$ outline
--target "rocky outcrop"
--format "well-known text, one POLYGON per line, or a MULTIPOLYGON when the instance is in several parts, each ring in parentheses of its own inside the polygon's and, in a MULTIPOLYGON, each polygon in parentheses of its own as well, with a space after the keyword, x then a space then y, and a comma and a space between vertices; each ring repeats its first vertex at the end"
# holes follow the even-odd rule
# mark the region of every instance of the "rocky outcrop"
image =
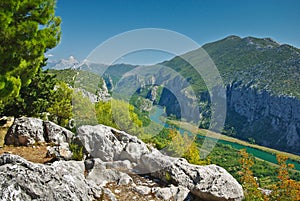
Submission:
POLYGON ((50 121, 43 121, 44 129, 44 137, 46 142, 51 142, 56 144, 65 143, 70 143, 72 140, 74 136, 74 133, 50 121))
POLYGON ((48 146, 47 149, 47 153, 46 157, 48 157, 60 160, 61 159, 65 160, 69 160, 72 159, 73 154, 70 150, 69 144, 67 143, 60 143, 59 145, 53 146, 48 146))
POLYGON ((171 200, 172 198, 176 201, 183 200, 188 200, 189 195, 189 191, 187 188, 180 186, 176 186, 172 185, 169 187, 160 188, 162 187, 156 187, 152 188, 150 192, 154 194, 155 194, 155 196, 164 200, 171 200))
POLYGON ((5 145, 25 146, 32 145, 38 142, 40 143, 47 142, 56 144, 65 143, 70 143, 74 135, 72 132, 53 123, 49 121, 44 121, 40 119, 27 117, 16 118, 13 124, 9 129, 5 138, 5 145))
MULTIPOLYGON (((102 125, 95 126, 82 126, 78 128, 76 140, 81 143, 88 158, 83 161, 57 161, 51 164, 34 164, 16 155, 6 154, 0 156, 0 199, 5 200, 90 200, 101 199, 116 200, 128 190, 133 195, 134 199, 145 200, 145 199, 182 201, 187 200, 211 200, 216 201, 231 200, 240 201, 243 197, 243 190, 240 184, 224 169, 215 165, 201 166, 189 164, 186 160, 170 157, 163 154, 156 149, 144 143, 136 137, 110 127, 102 125)), ((63 141, 57 147, 48 147, 48 154, 58 155, 57 158, 70 159, 68 152, 63 152, 64 147, 67 143, 69 138, 56 124, 32 118, 20 118, 15 121, 8 136, 15 136, 13 142, 20 146, 19 135, 29 138, 21 142, 41 142, 37 140, 58 142, 63 141)))
POLYGON ((103 78, 101 78, 102 82, 102 87, 101 85, 97 92, 97 101, 106 101, 111 98, 111 94, 110 96, 106 83, 103 78))
POLYGON ((8 131, 7 135, 5 137, 5 144, 8 145, 22 146, 23 145, 25 146, 33 144, 37 141, 41 142, 45 142, 44 135, 44 129, 43 122, 41 119, 31 118, 20 118, 15 120, 14 124, 10 128, 8 131))
POLYGON ((102 192, 101 188, 88 181, 84 178, 84 163, 76 161, 57 161, 50 165, 35 164, 27 161, 19 156, 8 154, 0 155, 0 187, 1 191, 0 196, 0 200, 35 200, 40 201, 44 200, 51 201, 61 200, 72 201, 80 200, 87 201, 100 198, 102 192))
POLYGON ((106 83, 103 79, 104 78, 100 78, 100 83, 102 83, 101 86, 97 87, 97 89, 96 93, 93 93, 84 89, 79 86, 79 88, 75 88, 75 92, 81 92, 83 96, 88 98, 91 101, 89 102, 95 103, 99 101, 106 101, 110 99, 111 98, 111 94, 110 96, 106 83))
POLYGON ((104 162, 100 159, 99 158, 95 158, 95 159, 86 160, 85 162, 87 174, 86 178, 96 183, 97 185, 101 186, 105 186, 107 183, 112 182, 117 182, 118 185, 127 185, 129 184, 133 181, 132 178, 125 172, 129 170, 131 165, 129 161, 124 161, 108 162, 104 162))
MULTIPOLYGON (((158 179, 175 185, 180 187, 186 188, 194 195, 204 200, 242 200, 243 196, 243 191, 241 186, 227 171, 220 167, 214 165, 206 166, 201 166, 191 165, 183 159, 173 158, 162 154, 157 150, 148 146, 134 136, 129 135, 125 132, 119 131, 113 128, 101 125, 95 126, 82 126, 78 128, 77 133, 78 138, 80 139, 87 152, 94 158, 100 158, 102 166, 99 171, 106 175, 113 175, 116 173, 110 173, 106 174, 103 168, 103 162, 107 162, 112 164, 118 161, 127 172, 143 174, 150 174, 158 179)), ((122 175, 117 175, 118 180, 122 179, 122 175)))
POLYGON ((189 190, 183 187, 176 187, 172 185, 168 187, 159 187, 154 181, 140 177, 147 183, 142 183, 136 181, 139 185, 135 184, 132 178, 126 173, 117 170, 116 167, 122 167, 121 162, 117 162, 113 165, 102 161, 99 159, 83 161, 57 161, 51 164, 36 164, 28 161, 16 155, 8 154, 4 154, 0 156, 0 200, 19 200, 54 201, 58 200, 71 201, 75 201, 79 200, 83 201, 102 200, 115 201, 128 199, 128 193, 133 194, 132 198, 136 200, 153 200, 167 201, 171 200, 178 201, 183 201, 187 197, 191 200, 196 200, 189 194, 189 190), (119 199, 116 198, 119 196, 124 196, 119 199), (110 188, 113 183, 115 187, 110 188), (147 197, 145 199, 140 198, 147 197))
POLYGON ((189 164, 185 159, 179 159, 170 165, 156 172, 152 173, 152 176, 159 178, 163 181, 183 186, 189 189, 191 193, 204 200, 208 200, 212 201, 217 200, 242 200, 243 194, 243 189, 233 177, 224 169, 220 167, 215 165, 199 166, 189 164))
POLYGON ((9 129, 5 138, 5 145, 26 146, 33 145, 37 143, 49 143, 52 145, 47 147, 48 152, 46 156, 52 157, 57 159, 61 159, 68 160, 72 158, 72 153, 69 148, 69 144, 74 137, 74 133, 66 129, 59 126, 52 122, 48 121, 44 121, 40 119, 34 118, 23 117, 15 119, 13 125, 9 129))
POLYGON ((90 101, 90 102, 94 103, 98 101, 98 98, 96 94, 95 96, 95 94, 88 91, 82 88, 77 88, 76 87, 75 92, 79 93, 77 92, 81 92, 83 96, 84 97, 88 98, 90 101))

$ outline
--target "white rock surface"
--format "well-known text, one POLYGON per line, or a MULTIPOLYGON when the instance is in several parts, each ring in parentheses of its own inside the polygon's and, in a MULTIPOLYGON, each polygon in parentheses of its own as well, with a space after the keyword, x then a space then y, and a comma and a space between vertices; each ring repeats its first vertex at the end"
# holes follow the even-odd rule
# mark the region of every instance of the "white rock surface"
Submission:
POLYGON ((55 162, 51 165, 35 164, 28 161, 18 156, 9 154, 4 154, 0 156, 0 200, 16 200, 57 201, 57 200, 74 201, 80 200, 85 201, 90 201, 97 197, 100 198, 101 192, 102 190, 91 182, 88 182, 84 177, 84 163, 76 161, 59 161, 55 162))
MULTIPOLYGON (((147 147, 147 145, 135 137, 113 128, 102 125, 95 126, 81 126, 77 131, 78 138, 79 138, 86 149, 94 158, 101 158, 99 159, 94 159, 95 163, 93 168, 90 174, 92 178, 102 177, 106 180, 117 180, 121 178, 121 175, 116 174, 113 170, 107 170, 103 162, 109 162, 126 160, 130 161, 131 165, 127 162, 130 169, 126 170, 141 173, 151 173, 152 176, 168 183, 171 183, 177 186, 181 186, 188 189, 192 194, 204 200, 230 200, 241 201, 244 197, 242 187, 226 170, 216 165, 200 166, 190 164, 184 159, 173 158, 162 154, 157 150, 153 148, 147 147)), ((171 192, 171 189, 165 189, 157 192, 157 196, 161 196, 165 199, 169 199, 169 195, 174 196, 171 192)))
POLYGON ((49 121, 40 120, 42 119, 26 117, 16 118, 13 124, 9 129, 7 134, 5 137, 5 145, 25 146, 32 145, 39 142, 51 142, 55 144, 66 143, 70 143, 74 135, 72 132, 49 121))

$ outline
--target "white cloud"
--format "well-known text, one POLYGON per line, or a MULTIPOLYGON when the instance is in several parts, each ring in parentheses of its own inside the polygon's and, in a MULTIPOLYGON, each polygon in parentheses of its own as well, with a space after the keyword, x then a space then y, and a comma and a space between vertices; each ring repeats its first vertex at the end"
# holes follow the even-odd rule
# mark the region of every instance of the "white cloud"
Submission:
POLYGON ((55 55, 51 54, 48 54, 44 56, 48 57, 53 57, 55 55))

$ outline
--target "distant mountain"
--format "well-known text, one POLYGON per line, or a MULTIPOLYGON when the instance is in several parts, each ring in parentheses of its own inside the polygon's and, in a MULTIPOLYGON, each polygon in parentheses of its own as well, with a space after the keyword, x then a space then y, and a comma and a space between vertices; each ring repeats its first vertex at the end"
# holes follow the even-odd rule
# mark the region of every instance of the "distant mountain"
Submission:
MULTIPOLYGON (((248 84, 260 90, 266 90, 273 94, 294 96, 300 98, 300 89, 299 85, 300 77, 300 50, 292 46, 284 44, 282 45, 269 38, 265 38, 261 39, 252 37, 241 38, 237 36, 230 36, 221 40, 204 45, 203 48, 211 58, 217 67, 225 84, 229 84, 233 82, 240 82, 243 84, 248 84)), ((164 62, 163 65, 169 66, 181 73, 186 77, 192 79, 195 87, 200 90, 205 90, 203 80, 197 76, 197 74, 190 65, 179 57, 175 57, 174 59, 164 62)), ((195 50, 186 54, 189 58, 197 60, 200 50, 195 50)))
POLYGON ((300 77, 300 50, 292 46, 285 44, 281 45, 270 38, 265 38, 261 39, 252 37, 240 38, 235 36, 231 36, 217 42, 208 44, 203 47, 214 61, 226 83, 230 83, 234 81, 242 81, 244 84, 249 83, 259 89, 267 90, 273 94, 294 96, 300 98, 300 89, 299 85, 300 77))
MULTIPOLYGON (((284 44, 282 45, 269 38, 257 38, 251 37, 241 38, 237 36, 230 36, 221 40, 207 44, 202 47, 208 54, 218 69, 223 81, 227 97, 227 109, 226 120, 223 133, 232 136, 245 140, 254 141, 259 144, 277 149, 300 154, 300 50, 292 46, 284 44)), ((157 83, 164 87, 159 98, 156 98, 158 104, 166 107, 167 114, 179 118, 184 118, 188 121, 193 121, 198 124, 202 128, 208 128, 212 112, 210 108, 210 95, 202 78, 192 66, 180 57, 178 56, 168 61, 162 62, 161 65, 171 68, 184 77, 189 84, 183 85, 178 76, 157 74, 153 76, 138 76, 133 75, 125 79, 118 88, 125 93, 128 86, 134 85, 143 88, 141 96, 148 97, 143 94, 156 94, 154 87, 142 87, 146 84, 157 83), (195 105, 192 104, 194 100, 190 94, 189 86, 191 86, 197 97, 200 118, 195 118, 195 105), (183 111, 177 99, 184 100, 184 109, 183 111), (176 96, 167 89, 171 87, 176 91, 176 96), (145 90, 151 90, 146 93, 145 90)), ((188 58, 193 61, 197 62, 201 61, 202 50, 198 49, 187 53, 183 56, 188 58)), ((146 68, 140 68, 140 72, 146 72, 146 68)))
MULTIPOLYGON (((230 36, 218 41, 207 44, 202 47, 206 51, 213 61, 218 69, 225 85, 227 96, 227 113, 224 131, 225 134, 231 135, 245 140, 252 139, 259 144, 282 150, 300 154, 300 89, 299 85, 300 81, 300 50, 292 46, 285 44, 281 45, 270 38, 257 38, 251 37, 241 38, 237 36, 230 36)), ((202 79, 188 63, 184 61, 178 56, 173 59, 162 64, 166 65, 174 69, 184 76, 189 81, 200 97, 207 96, 207 89, 202 79)), ((184 55, 194 60, 199 59, 199 50, 195 50, 184 55)), ((202 118, 200 121, 205 122, 209 119, 210 113, 200 107, 202 118)))
POLYGON ((89 61, 84 60, 84 61, 77 66, 76 69, 79 70, 92 72, 99 75, 102 75, 107 68, 109 66, 105 64, 94 63, 89 61))
POLYGON ((74 56, 71 56, 67 59, 55 60, 51 60, 47 61, 47 65, 42 69, 46 70, 47 69, 60 70, 73 68, 77 68, 78 67, 80 63, 74 56))
POLYGON ((79 65, 76 69, 78 70, 91 72, 96 74, 104 78, 105 81, 109 90, 112 90, 115 84, 121 79, 124 74, 134 69, 139 66, 127 64, 117 64, 111 65, 99 64, 86 61, 85 61, 79 65))
POLYGON ((125 73, 137 67, 137 66, 126 64, 116 64, 111 66, 103 64, 99 64, 87 61, 86 60, 80 63, 73 56, 68 59, 63 59, 57 62, 50 62, 47 66, 50 74, 55 74, 58 80, 61 80, 67 83, 73 87, 78 87, 84 89, 84 90, 93 94, 97 93, 104 88, 107 90, 111 91, 125 73))

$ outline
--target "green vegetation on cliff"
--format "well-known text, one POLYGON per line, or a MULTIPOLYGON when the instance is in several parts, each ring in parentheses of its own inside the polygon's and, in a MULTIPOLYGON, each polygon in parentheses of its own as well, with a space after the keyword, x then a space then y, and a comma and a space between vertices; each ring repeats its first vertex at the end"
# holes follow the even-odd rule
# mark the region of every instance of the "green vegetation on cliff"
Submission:
POLYGON ((78 70, 70 69, 67 69, 63 70, 49 70, 49 74, 57 75, 56 76, 57 79, 66 83, 70 86, 74 88, 80 88, 85 90, 93 94, 96 94, 96 92, 103 81, 101 77, 94 73, 87 71, 78 70))
MULTIPOLYGON (((299 80, 300 64, 300 50, 294 47, 287 45, 280 45, 271 39, 267 38, 262 39, 251 37, 241 38, 237 36, 230 36, 224 39, 204 45, 203 48, 208 54, 218 69, 225 85, 234 82, 241 82, 244 84, 249 84, 260 90, 263 89, 269 91, 273 94, 284 94, 294 96, 300 98, 299 80)), ((170 67, 177 71, 187 79, 193 87, 196 93, 206 91, 206 87, 203 81, 196 71, 185 61, 179 57, 175 57, 174 59, 162 63, 162 64, 170 67)), ((192 59, 197 59, 197 50, 187 53, 192 59)))

